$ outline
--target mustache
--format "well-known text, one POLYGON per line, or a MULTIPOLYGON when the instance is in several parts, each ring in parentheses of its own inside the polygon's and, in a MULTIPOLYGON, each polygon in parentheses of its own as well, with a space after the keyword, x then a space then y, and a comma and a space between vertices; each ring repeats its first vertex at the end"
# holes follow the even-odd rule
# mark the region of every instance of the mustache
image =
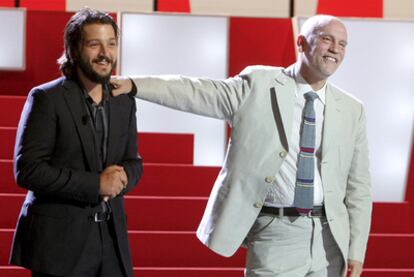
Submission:
POLYGON ((113 59, 107 56, 100 56, 97 58, 92 60, 92 62, 100 62, 105 61, 111 64, 114 62, 113 59))

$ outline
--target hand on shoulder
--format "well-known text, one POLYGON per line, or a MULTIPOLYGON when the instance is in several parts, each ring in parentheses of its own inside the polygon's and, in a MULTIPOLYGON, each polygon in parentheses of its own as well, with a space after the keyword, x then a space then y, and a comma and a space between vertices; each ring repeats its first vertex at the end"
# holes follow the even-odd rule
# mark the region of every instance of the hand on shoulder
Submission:
POLYGON ((126 94, 132 92, 133 92, 133 88, 135 87, 131 79, 127 77, 123 76, 111 76, 110 83, 112 87, 112 94, 113 96, 117 96, 122 94, 126 94))

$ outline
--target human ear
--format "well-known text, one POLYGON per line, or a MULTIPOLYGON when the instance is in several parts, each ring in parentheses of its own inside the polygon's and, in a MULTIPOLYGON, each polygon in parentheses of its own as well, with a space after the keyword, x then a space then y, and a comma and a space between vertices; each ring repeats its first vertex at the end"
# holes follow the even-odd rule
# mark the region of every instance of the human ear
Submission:
POLYGON ((299 35, 297 38, 296 44, 298 52, 303 52, 304 50, 304 45, 306 41, 305 37, 303 35, 299 35))

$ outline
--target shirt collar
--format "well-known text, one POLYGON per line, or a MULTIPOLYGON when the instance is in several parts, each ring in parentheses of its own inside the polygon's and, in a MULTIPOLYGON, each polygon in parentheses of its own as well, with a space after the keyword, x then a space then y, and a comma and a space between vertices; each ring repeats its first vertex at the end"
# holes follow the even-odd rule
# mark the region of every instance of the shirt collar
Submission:
MULTIPOLYGON (((310 91, 313 91, 312 87, 309 85, 300 73, 297 67, 297 65, 295 65, 293 69, 293 76, 295 80, 297 88, 296 92, 296 96, 302 95, 302 96, 306 93, 310 91)), ((318 99, 322 102, 323 105, 325 105, 326 93, 327 82, 326 81, 322 88, 314 92, 318 95, 318 99)))
POLYGON ((83 95, 87 101, 93 105, 99 106, 100 105, 104 105, 105 102, 108 101, 110 95, 108 86, 104 85, 102 87, 103 92, 103 96, 102 100, 99 104, 95 104, 91 97, 90 96, 87 92, 82 86, 82 89, 83 95))

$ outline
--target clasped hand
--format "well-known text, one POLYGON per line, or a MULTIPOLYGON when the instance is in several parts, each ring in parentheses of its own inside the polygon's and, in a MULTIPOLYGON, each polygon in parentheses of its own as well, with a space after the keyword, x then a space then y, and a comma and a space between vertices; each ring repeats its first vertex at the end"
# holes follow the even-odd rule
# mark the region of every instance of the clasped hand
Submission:
POLYGON ((100 190, 99 192, 105 202, 106 201, 117 196, 122 190, 126 188, 128 181, 127 174, 122 166, 112 165, 107 167, 101 172, 100 177, 100 190))

